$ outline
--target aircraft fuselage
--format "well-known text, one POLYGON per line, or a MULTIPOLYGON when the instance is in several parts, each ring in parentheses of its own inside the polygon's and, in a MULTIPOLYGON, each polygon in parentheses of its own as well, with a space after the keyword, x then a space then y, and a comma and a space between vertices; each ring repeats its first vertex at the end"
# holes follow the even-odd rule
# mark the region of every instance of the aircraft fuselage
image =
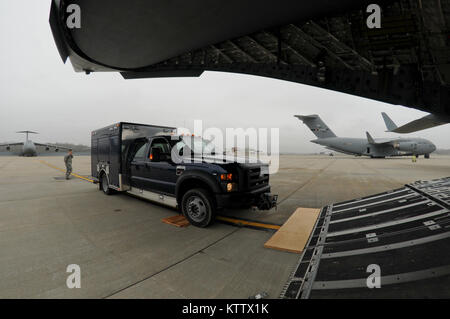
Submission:
POLYGON ((37 156, 36 146, 35 145, 31 140, 26 140, 28 141, 25 141, 22 147, 22 150, 20 155, 26 157, 32 157, 37 156))
POLYGON ((367 139, 357 138, 331 137, 327 138, 319 138, 310 142, 325 146, 330 149, 341 152, 360 156, 379 157, 403 156, 414 155, 428 155, 436 150, 436 146, 431 141, 421 138, 400 138, 389 144, 375 144, 369 143, 367 139))

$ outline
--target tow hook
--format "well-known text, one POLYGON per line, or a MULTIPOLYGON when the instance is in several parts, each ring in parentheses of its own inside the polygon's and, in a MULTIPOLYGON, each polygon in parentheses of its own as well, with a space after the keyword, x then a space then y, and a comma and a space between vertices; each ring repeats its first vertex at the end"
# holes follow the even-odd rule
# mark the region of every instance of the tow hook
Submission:
POLYGON ((261 196, 257 206, 259 210, 270 210, 270 209, 275 207, 276 209, 277 205, 278 195, 274 195, 270 193, 265 193, 261 195, 261 196))

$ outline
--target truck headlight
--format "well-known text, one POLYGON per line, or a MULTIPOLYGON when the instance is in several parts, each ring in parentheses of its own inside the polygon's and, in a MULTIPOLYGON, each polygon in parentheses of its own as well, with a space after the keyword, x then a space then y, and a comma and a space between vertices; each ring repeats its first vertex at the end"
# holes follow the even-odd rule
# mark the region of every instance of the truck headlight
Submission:
POLYGON ((237 190, 237 184, 235 183, 227 183, 227 192, 231 192, 237 190))

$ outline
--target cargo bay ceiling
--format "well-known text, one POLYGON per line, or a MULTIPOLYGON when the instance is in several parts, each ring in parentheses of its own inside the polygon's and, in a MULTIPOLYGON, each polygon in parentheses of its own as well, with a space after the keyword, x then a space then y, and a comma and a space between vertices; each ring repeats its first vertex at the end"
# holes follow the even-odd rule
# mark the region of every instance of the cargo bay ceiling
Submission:
POLYGON ((199 76, 205 71, 218 71, 248 74, 285 80, 337 91, 394 104, 398 104, 437 114, 450 116, 450 0, 400 0, 370 1, 381 6, 381 28, 370 29, 367 25, 367 6, 370 2, 359 0, 226 0, 149 0, 74 0, 70 1, 52 0, 50 22, 57 47, 64 62, 69 57, 75 70, 85 72, 118 71, 127 79, 176 76, 199 76), (66 22, 79 18, 80 28, 66 22), (80 9, 78 17, 75 5, 80 9))

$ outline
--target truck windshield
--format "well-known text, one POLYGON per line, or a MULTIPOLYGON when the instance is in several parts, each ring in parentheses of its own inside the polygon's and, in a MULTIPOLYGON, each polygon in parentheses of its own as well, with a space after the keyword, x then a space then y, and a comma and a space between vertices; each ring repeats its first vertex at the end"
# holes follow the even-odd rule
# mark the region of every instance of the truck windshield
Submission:
POLYGON ((196 154, 214 154, 214 150, 215 148, 214 144, 210 141, 199 137, 186 136, 182 136, 180 140, 175 146, 177 148, 179 156, 184 154, 180 154, 181 151, 186 149, 186 147, 192 151, 196 154))

